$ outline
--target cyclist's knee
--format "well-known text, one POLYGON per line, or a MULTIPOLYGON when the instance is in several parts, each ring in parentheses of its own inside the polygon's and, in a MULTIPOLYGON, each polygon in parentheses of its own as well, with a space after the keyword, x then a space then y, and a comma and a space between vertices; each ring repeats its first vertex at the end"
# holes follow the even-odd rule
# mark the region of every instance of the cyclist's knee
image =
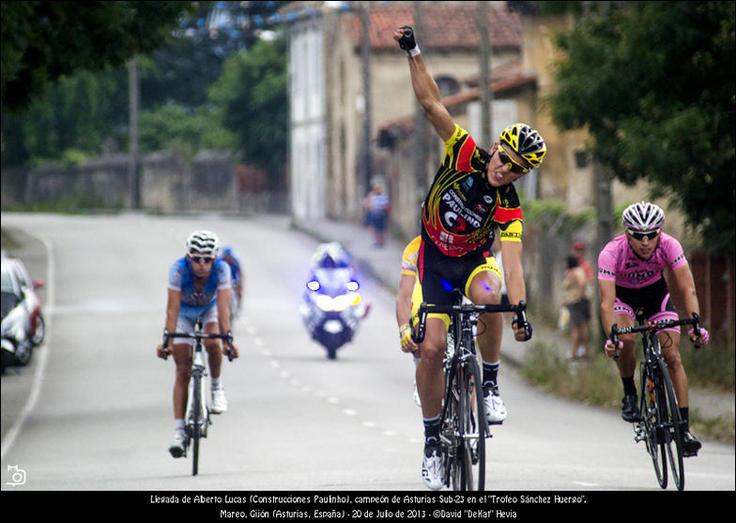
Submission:
POLYGON ((182 361, 181 363, 177 363, 176 368, 176 380, 188 382, 190 377, 191 373, 192 360, 190 358, 189 361, 182 361))
POLYGON ((666 363, 671 372, 677 372, 683 369, 681 356, 679 350, 670 349, 665 351, 663 355, 666 363))
POLYGON ((440 343, 435 342, 435 340, 426 340, 420 347, 420 358, 431 365, 441 365, 444 355, 444 346, 440 343))
POLYGON ((634 334, 629 334, 620 336, 620 341, 622 341, 624 346, 623 350, 627 352, 633 352, 635 345, 636 338, 634 334))

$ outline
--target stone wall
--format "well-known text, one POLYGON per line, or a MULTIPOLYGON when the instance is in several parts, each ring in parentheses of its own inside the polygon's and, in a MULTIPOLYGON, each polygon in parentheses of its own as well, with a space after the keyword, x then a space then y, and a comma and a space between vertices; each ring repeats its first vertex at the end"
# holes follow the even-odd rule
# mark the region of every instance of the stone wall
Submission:
MULTIPOLYGON (((239 193, 240 186, 236 183, 235 162, 229 151, 202 151, 189 161, 171 152, 159 152, 146 155, 142 160, 141 175, 141 204, 144 209, 167 213, 191 210, 216 211, 248 211, 241 207, 250 200, 239 193)), ((2 206, 17 205, 30 206, 34 204, 64 201, 76 201, 81 206, 93 206, 101 208, 124 208, 130 206, 131 192, 128 170, 128 159, 126 155, 112 155, 87 161, 80 165, 47 165, 27 170, 19 169, 2 169, 2 206)))

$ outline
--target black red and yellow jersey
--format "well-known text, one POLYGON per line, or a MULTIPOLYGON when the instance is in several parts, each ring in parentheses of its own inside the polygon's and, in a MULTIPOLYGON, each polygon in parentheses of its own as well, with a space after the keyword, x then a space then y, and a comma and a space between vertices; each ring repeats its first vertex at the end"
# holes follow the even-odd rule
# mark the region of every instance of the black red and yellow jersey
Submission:
POLYGON ((484 247, 493 240, 495 227, 499 228, 501 241, 521 242, 523 216, 518 195, 512 183, 498 188, 491 186, 486 179, 486 167, 490 157, 488 152, 476 146, 475 141, 466 130, 456 124, 454 134, 446 141, 444 160, 435 177, 423 206, 422 215, 422 234, 434 243, 441 252, 448 256, 458 257, 484 247))

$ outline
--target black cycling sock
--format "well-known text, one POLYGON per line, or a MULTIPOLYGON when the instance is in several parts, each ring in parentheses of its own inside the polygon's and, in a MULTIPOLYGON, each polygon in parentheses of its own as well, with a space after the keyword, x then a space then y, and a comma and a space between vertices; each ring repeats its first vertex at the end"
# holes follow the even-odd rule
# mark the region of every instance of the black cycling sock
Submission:
POLYGON ((681 407, 679 408, 682 420, 685 424, 686 430, 689 430, 689 408, 687 407, 681 407))
POLYGON ((633 376, 626 378, 622 377, 623 386, 625 395, 636 395, 637 392, 633 376))
POLYGON ((440 432, 440 421, 441 417, 439 415, 432 418, 424 418, 425 446, 434 446, 438 444, 440 440, 439 436, 440 432))
POLYGON ((485 392, 492 388, 497 388, 497 383, 498 373, 500 366, 500 362, 492 363, 487 363, 483 362, 483 388, 485 392))

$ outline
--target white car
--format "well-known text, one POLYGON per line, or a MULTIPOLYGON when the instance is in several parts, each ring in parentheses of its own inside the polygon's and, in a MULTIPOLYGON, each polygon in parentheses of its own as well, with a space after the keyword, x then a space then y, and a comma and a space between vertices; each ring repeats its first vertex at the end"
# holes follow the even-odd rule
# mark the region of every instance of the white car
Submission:
POLYGON ((30 361, 34 347, 41 344, 45 336, 45 323, 41 309, 41 301, 36 291, 43 286, 43 281, 32 281, 21 260, 7 257, 3 257, 0 265, 1 269, 2 297, 2 323, 0 329, 2 336, 2 368, 12 364, 25 365, 30 361))

